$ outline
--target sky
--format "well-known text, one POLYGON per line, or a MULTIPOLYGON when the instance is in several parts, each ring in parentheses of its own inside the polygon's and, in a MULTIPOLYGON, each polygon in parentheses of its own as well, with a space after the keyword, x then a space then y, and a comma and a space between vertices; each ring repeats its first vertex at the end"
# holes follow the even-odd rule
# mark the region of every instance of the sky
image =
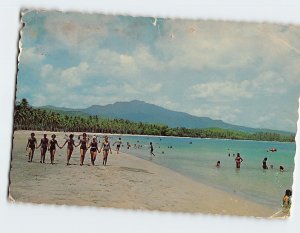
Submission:
POLYGON ((161 106, 171 110, 185 112, 197 116, 203 116, 222 120, 228 123, 258 128, 276 129, 296 132, 298 101, 300 94, 300 26, 259 23, 158 18, 150 17, 141 17, 50 11, 27 11, 22 14, 23 27, 21 31, 19 65, 17 84, 17 99, 26 98, 32 106, 52 105, 61 107, 82 108, 94 105, 104 105, 122 101, 140 100, 161 106))

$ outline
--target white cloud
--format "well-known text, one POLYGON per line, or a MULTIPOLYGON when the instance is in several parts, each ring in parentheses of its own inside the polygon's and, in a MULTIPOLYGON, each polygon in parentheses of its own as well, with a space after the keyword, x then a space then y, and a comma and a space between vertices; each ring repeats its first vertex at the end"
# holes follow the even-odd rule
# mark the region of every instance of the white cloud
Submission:
POLYGON ((83 82, 86 77, 87 74, 89 69, 89 65, 86 63, 80 63, 78 66, 72 67, 61 71, 60 75, 65 86, 66 85, 68 87, 73 87, 80 86, 83 82))
POLYGON ((41 73, 40 73, 42 78, 49 77, 54 70, 53 66, 49 64, 45 64, 47 65, 43 65, 41 68, 41 73))
POLYGON ((45 56, 37 50, 38 49, 34 47, 30 47, 28 48, 23 48, 21 49, 20 58, 19 58, 22 63, 22 64, 29 65, 35 65, 39 64, 44 60, 45 56))
POLYGON ((239 82, 224 81, 222 82, 210 82, 198 84, 193 85, 190 89, 190 96, 193 98, 208 98, 213 101, 229 101, 236 100, 240 98, 250 98, 252 97, 252 93, 248 91, 249 86, 250 82, 246 80, 245 81, 239 82))

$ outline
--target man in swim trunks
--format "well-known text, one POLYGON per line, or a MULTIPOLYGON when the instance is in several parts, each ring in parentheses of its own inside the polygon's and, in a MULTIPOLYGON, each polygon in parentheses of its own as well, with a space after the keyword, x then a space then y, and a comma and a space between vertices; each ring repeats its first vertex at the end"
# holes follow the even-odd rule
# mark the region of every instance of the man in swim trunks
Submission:
POLYGON ((118 141, 117 140, 114 144, 113 142, 113 147, 116 143, 116 145, 117 154, 119 154, 120 147, 122 143, 121 138, 119 138, 118 141))
POLYGON ((32 162, 33 157, 34 153, 37 143, 37 141, 35 137, 35 133, 31 133, 31 135, 29 139, 28 137, 28 142, 26 147, 26 151, 29 147, 29 155, 28 153, 29 159, 28 157, 28 162, 32 162))

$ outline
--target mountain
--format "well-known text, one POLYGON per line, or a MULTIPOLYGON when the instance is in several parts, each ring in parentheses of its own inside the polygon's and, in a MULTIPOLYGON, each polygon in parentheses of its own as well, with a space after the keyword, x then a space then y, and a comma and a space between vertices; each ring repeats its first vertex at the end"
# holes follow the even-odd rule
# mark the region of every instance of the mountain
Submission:
POLYGON ((188 114, 187 113, 169 110, 159 106, 141 101, 137 100, 135 100, 128 102, 117 102, 113 104, 109 104, 104 106, 100 105, 93 105, 87 108, 81 109, 60 108, 51 106, 45 106, 41 108, 55 111, 60 113, 64 112, 70 115, 77 115, 81 113, 83 115, 98 115, 103 117, 112 118, 116 118, 147 123, 158 123, 167 125, 173 128, 177 127, 196 128, 219 128, 226 129, 237 130, 250 133, 261 132, 268 132, 284 134, 293 134, 290 132, 280 131, 278 130, 262 129, 253 128, 235 125, 226 123, 221 120, 215 120, 208 117, 199 117, 188 114))

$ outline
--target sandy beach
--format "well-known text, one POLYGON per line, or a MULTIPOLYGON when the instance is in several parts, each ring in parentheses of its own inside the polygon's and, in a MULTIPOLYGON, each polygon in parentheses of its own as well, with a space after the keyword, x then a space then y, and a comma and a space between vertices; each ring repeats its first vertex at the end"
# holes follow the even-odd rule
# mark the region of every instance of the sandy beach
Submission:
MULTIPOLYGON (((102 166, 102 154, 97 154, 96 166, 91 166, 89 150, 87 153, 84 166, 79 166, 79 148, 75 148, 71 160, 71 165, 66 167, 66 147, 57 150, 54 166, 50 164, 50 153, 46 153, 46 164, 40 164, 40 149, 36 150, 32 163, 28 163, 25 148, 30 131, 16 131, 14 135, 10 177, 10 194, 16 202, 22 202, 75 205, 132 209, 168 211, 175 212, 204 213, 264 217, 271 217, 276 211, 266 206, 257 204, 242 198, 194 181, 169 169, 125 153, 116 154, 116 151, 109 155, 107 166, 102 166)), ((65 133, 56 133, 59 145, 63 145, 65 133)), ((44 132, 36 132, 36 136, 38 143, 44 132)), ((50 138, 51 132, 46 132, 50 138)))

